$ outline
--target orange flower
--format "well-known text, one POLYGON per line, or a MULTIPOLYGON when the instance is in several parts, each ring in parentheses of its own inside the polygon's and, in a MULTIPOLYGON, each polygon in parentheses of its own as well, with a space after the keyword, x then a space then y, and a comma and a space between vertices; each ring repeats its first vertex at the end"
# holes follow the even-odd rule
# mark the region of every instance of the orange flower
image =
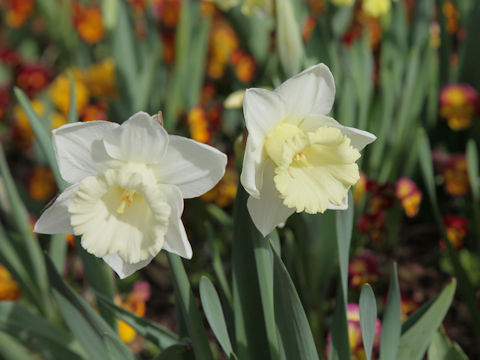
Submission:
MULTIPOLYGON (((119 295, 115 297, 115 303, 120 306, 132 312, 136 315, 141 317, 145 316, 146 310, 146 303, 150 297, 150 287, 148 283, 143 281, 137 281, 133 286, 132 291, 124 303, 119 295)), ((136 335, 136 331, 129 325, 123 321, 119 320, 118 323, 118 327, 119 335, 123 342, 127 343, 131 343, 135 339, 136 335)))
POLYGON ((88 69, 85 72, 85 82, 92 96, 103 97, 108 97, 115 96, 117 93, 116 87, 115 66, 113 59, 107 58, 102 61, 94 64, 88 69))
POLYGON ((440 93, 440 116, 441 116, 447 119, 448 126, 455 131, 467 129, 471 126, 471 121, 477 110, 479 98, 478 93, 470 85, 458 83, 454 83, 444 87, 440 93))
POLYGON ((207 202, 213 202, 221 207, 226 207, 232 203, 236 196, 237 189, 238 185, 238 175, 234 167, 228 166, 224 176, 216 186, 206 193, 199 198, 207 202))
POLYGON ((246 83, 251 82, 254 76, 256 67, 255 61, 251 55, 241 50, 235 50, 231 56, 231 60, 237 77, 241 82, 246 83))
POLYGON ((85 122, 97 120, 108 120, 107 117, 105 110, 105 105, 103 104, 89 104, 84 108, 83 113, 83 115, 81 119, 81 121, 85 122))
POLYGON ((310 38, 313 31, 316 25, 317 21, 315 17, 314 16, 310 16, 305 20, 303 29, 302 38, 303 42, 307 42, 310 38))
MULTIPOLYGON (((449 240, 455 248, 459 249, 463 247, 464 239, 468 231, 468 222, 466 218, 459 216, 449 214, 444 216, 443 217, 444 223, 446 228, 447 236, 449 240)), ((444 239, 441 239, 439 244, 441 248, 445 248, 446 246, 444 239)))
POLYGON ((401 203, 401 205, 404 209, 407 216, 410 217, 414 217, 418 212, 419 208, 422 198, 422 194, 414 182, 408 178, 402 177, 397 181, 395 194, 397 198, 401 203))
POLYGON ((18 28, 22 26, 33 11, 34 5, 34 0, 8 0, 8 6, 9 10, 7 12, 6 20, 8 25, 14 28, 18 28))
POLYGON ((452 34, 456 32, 458 29, 458 19, 459 17, 458 12, 455 5, 452 1, 448 0, 446 1, 445 1, 442 7, 443 12, 445 16, 446 22, 446 28, 448 32, 452 34))
POLYGON ((466 194, 469 192, 470 186, 466 158, 464 154, 458 154, 450 156, 443 172, 445 190, 446 190, 448 194, 455 196, 461 196, 466 194))
POLYGON ((192 139, 203 143, 207 143, 211 138, 211 133, 209 130, 209 126, 207 116, 205 110, 201 107, 196 107, 192 108, 189 112, 188 117, 188 122, 192 139))
POLYGON ((312 13, 315 16, 317 16, 325 11, 325 0, 308 0, 312 13))
POLYGON ((222 77, 225 71, 226 66, 233 52, 238 48, 239 44, 238 39, 232 27, 225 20, 218 18, 214 20, 210 37, 209 50, 209 54, 207 62, 207 72, 210 77, 214 79, 217 79, 222 77))
POLYGON ((57 188, 55 180, 53 174, 49 168, 45 167, 35 167, 30 175, 28 187, 29 191, 29 195, 35 200, 40 201, 45 201, 51 198, 55 193, 57 188))
POLYGON ((18 285, 6 268, 0 263, 0 301, 4 301, 9 300, 9 301, 18 299, 20 297, 21 293, 20 289, 18 285))
POLYGON ((91 44, 95 44, 99 42, 103 39, 105 33, 102 16, 99 6, 86 6, 80 3, 75 3, 74 6, 74 20, 73 18, 74 25, 79 35, 86 43, 91 44))

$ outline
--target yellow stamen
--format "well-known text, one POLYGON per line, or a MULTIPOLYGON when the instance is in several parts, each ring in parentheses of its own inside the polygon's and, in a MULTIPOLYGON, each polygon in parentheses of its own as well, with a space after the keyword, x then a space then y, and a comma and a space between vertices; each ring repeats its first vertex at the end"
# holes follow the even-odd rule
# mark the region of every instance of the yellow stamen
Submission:
POLYGON ((135 193, 133 190, 127 190, 125 189, 122 194, 122 201, 119 207, 116 211, 120 214, 123 214, 126 206, 130 206, 131 205, 133 201, 133 197, 135 193))
POLYGON ((305 155, 301 152, 295 154, 293 158, 294 161, 300 162, 307 166, 309 168, 313 168, 313 166, 307 159, 305 155))

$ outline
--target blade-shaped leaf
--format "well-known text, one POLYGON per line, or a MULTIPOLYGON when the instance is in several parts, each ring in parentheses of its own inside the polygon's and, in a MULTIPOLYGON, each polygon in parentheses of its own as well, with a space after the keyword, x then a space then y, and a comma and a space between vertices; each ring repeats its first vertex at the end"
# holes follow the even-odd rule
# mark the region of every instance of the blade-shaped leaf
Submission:
POLYGON ((199 286, 200 296, 205 315, 209 323, 212 330, 226 355, 229 356, 233 351, 225 320, 221 304, 216 289, 210 280, 206 277, 201 277, 199 286))
POLYGON ((48 131, 46 131, 40 119, 35 112, 30 104, 28 98, 22 90, 16 87, 14 89, 15 95, 22 108, 27 116, 36 138, 44 154, 53 173, 59 189, 63 190, 67 185, 61 176, 58 168, 54 151, 52 144, 51 135, 48 131))
POLYGON ((96 293, 97 301, 110 309, 118 319, 124 321, 136 330, 142 336, 151 341, 161 349, 167 348, 171 346, 179 344, 185 345, 187 344, 175 334, 155 323, 147 319, 138 316, 132 313, 127 310, 116 305, 109 299, 100 293, 96 293))
POLYGON ((458 344, 449 340, 441 330, 438 330, 434 336, 430 345, 428 349, 428 360, 468 360, 467 356, 458 344))
POLYGON ((182 262, 179 256, 168 252, 167 254, 173 277, 176 297, 180 305, 180 309, 185 320, 187 329, 192 342, 194 352, 197 359, 213 360, 213 357, 208 340, 207 334, 202 322, 202 319, 194 298, 187 275, 182 262))
POLYGON ((234 220, 232 254, 232 277, 234 320, 235 325, 236 353, 239 359, 263 360, 269 358, 269 346, 267 340, 257 273, 254 252, 254 241, 265 241, 263 237, 252 222, 246 206, 248 195, 242 186, 238 186, 234 209, 234 220))
POLYGON ((275 316, 286 359, 306 359, 313 360, 318 359, 318 355, 308 321, 296 290, 286 268, 278 254, 275 251, 272 244, 273 259, 274 263, 274 286, 275 316))
POLYGON ((401 301, 396 262, 395 264, 394 262, 390 279, 389 290, 382 323, 382 329, 380 351, 380 360, 395 360, 397 355, 401 332, 401 301))
POLYGON ((364 348, 367 360, 371 359, 376 326, 377 312, 376 299, 372 289, 369 284, 365 284, 362 288, 359 302, 361 331, 364 348))
POLYGON ((0 333, 0 358, 7 360, 29 360, 32 358, 32 354, 23 347, 14 337, 9 335, 5 333, 0 333))
POLYGON ((84 355, 77 343, 75 343, 73 338, 63 330, 53 325, 24 306, 15 302, 4 301, 0 303, 0 331, 8 333, 13 336, 26 347, 35 352, 40 353, 43 357, 51 359, 59 358, 72 359, 82 359, 84 355))
POLYGON ((454 279, 441 293, 430 306, 407 331, 403 333, 400 339, 399 351, 397 358, 399 360, 418 360, 422 359, 431 341, 447 312, 449 308, 455 292, 456 286, 456 282, 454 279))
POLYGON ((65 283, 59 275, 50 259, 46 256, 47 269, 54 296, 65 321, 72 332, 80 344, 91 359, 109 359, 113 350, 118 359, 134 359, 134 355, 129 349, 118 337, 107 323, 79 296, 65 283))
POLYGON ((345 299, 347 297, 348 277, 348 268, 350 245, 353 226, 354 214, 353 198, 349 192, 348 197, 348 209, 337 211, 336 223, 337 229, 337 242, 339 262, 340 266, 341 284, 345 299))

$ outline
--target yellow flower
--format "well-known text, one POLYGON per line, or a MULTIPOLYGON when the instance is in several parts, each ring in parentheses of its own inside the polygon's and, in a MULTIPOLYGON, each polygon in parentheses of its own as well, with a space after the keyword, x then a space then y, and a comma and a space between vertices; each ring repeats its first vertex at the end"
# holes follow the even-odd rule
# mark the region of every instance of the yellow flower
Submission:
POLYGON ((89 90, 93 96, 104 97, 113 96, 117 94, 116 89, 115 66, 113 61, 110 57, 104 60, 91 66, 86 72, 86 77, 85 81, 89 90))
POLYGON ((9 300, 16 300, 20 295, 20 289, 18 285, 4 266, 0 264, 0 301, 9 300))
POLYGON ((242 185, 250 195, 247 204, 252 220, 265 237, 274 227, 284 222, 294 211, 312 213, 323 212, 327 209, 345 209, 347 205, 347 192, 360 178, 358 166, 355 162, 360 156, 359 151, 365 146, 375 140, 375 136, 367 132, 343 126, 326 114, 330 112, 334 101, 335 91, 334 79, 328 68, 323 64, 318 64, 289 79, 272 92, 264 89, 247 89, 244 99, 244 113, 248 134, 241 178, 242 185))
POLYGON ((389 0, 364 0, 362 6, 363 11, 368 15, 369 15, 376 18, 380 17, 385 14, 390 10, 391 5, 391 1, 389 0))
MULTIPOLYGON (((53 102, 58 109, 64 114, 68 114, 69 110, 70 102, 70 82, 66 74, 60 74, 55 80, 52 84, 50 88, 50 95, 53 102)), ((74 76, 75 95, 76 99, 76 105, 78 113, 81 113, 84 108, 87 104, 89 99, 89 92, 86 86, 82 80, 80 75, 78 71, 77 72, 73 72, 74 76)))

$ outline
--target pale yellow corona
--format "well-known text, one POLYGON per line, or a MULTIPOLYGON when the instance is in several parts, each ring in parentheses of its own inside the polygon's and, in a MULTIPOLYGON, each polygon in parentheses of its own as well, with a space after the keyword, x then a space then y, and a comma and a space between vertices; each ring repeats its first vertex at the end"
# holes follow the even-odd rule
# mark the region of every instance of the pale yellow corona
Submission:
POLYGON ((285 205, 290 208, 294 208, 298 212, 305 211, 309 213, 324 212, 330 204, 340 206, 350 187, 359 180, 359 170, 355 162, 360 156, 359 151, 352 146, 348 137, 342 134, 338 128, 323 126, 312 132, 302 131, 298 126, 288 123, 281 123, 266 137, 265 146, 266 153, 275 164, 275 172, 274 183, 285 205))

